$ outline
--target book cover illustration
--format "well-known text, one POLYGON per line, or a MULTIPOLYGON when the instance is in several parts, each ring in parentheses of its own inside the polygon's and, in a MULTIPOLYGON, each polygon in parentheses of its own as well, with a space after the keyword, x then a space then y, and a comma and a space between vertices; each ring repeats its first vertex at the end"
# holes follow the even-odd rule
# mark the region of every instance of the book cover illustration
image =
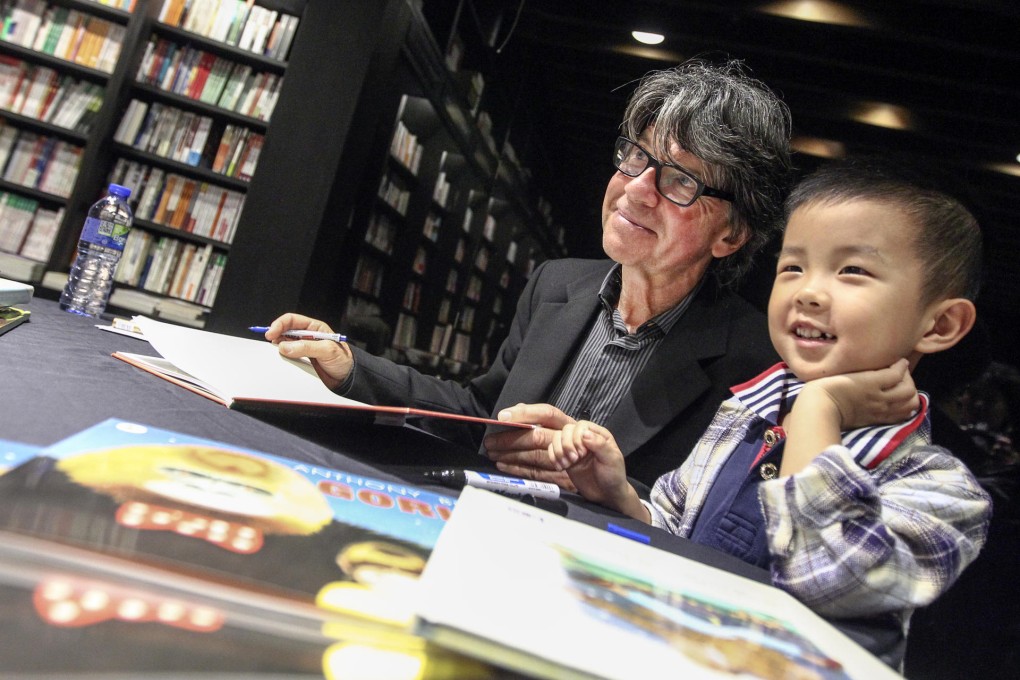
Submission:
MULTIPOLYGON (((280 456, 111 418, 42 450, 0 478, 0 595, 4 643, 25 638, 20 653, 0 656, 0 670, 209 671, 310 673, 328 678, 369 677, 389 664, 416 669, 409 677, 500 678, 498 669, 431 645, 409 632, 418 577, 453 506, 453 499, 413 487, 303 463, 280 456), (11 554, 19 545, 34 542, 36 547, 11 554)), ((406 677, 395 668, 387 677, 406 677)))
POLYGON ((2 475, 11 469, 34 457, 42 448, 41 446, 33 445, 17 441, 0 438, 0 475, 2 475))
POLYGON ((784 591, 479 489, 465 488, 422 576, 418 633, 437 643, 520 671, 547 678, 628 678, 669 677, 834 680, 896 677, 892 670, 784 591), (485 600, 485 608, 471 605, 474 600, 485 600))
POLYGON ((265 453, 111 418, 43 450, 35 459, 0 478, 0 527, 136 559, 152 560, 213 578, 247 581, 253 587, 273 590, 307 602, 319 597, 339 604, 359 597, 358 591, 387 589, 399 594, 402 583, 415 582, 453 506, 453 499, 404 484, 368 478, 265 453))

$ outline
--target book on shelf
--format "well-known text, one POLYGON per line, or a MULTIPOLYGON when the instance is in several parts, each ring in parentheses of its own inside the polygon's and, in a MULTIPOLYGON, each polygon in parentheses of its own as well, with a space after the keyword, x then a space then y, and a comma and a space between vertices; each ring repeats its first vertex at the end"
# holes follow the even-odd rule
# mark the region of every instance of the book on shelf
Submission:
POLYGON ((417 633, 439 644, 539 678, 660 678, 667 668, 671 676, 705 679, 734 677, 844 679, 873 680, 900 676, 793 597, 776 588, 480 489, 464 488, 451 517, 434 548, 422 576, 417 633))
POLYGON ((110 418, 54 444, 21 453, 0 480, 0 596, 5 604, 0 626, 8 650, 0 659, 0 672, 103 672, 142 677, 142 671, 230 672, 239 677, 349 677, 353 661, 346 652, 354 645, 378 664, 388 652, 425 667, 439 665, 451 677, 490 677, 488 666, 431 645, 410 632, 417 579, 455 501, 413 486, 129 421, 110 418))
POLYGON ((500 422, 494 419, 401 406, 372 405, 343 397, 329 390, 318 377, 309 361, 288 359, 282 356, 275 345, 264 341, 180 327, 140 316, 133 319, 159 357, 117 352, 113 356, 157 376, 231 408, 249 411, 282 411, 335 414, 371 420, 379 424, 398 425, 415 418, 435 418, 503 428, 511 427, 530 428, 530 425, 500 422))

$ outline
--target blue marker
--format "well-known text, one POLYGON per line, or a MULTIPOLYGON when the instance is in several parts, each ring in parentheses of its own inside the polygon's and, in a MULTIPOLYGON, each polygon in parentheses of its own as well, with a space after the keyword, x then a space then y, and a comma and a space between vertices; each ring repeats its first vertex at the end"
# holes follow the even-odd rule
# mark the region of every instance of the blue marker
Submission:
MULTIPOLYGON (((347 342, 347 338, 344 334, 329 333, 317 331, 299 330, 287 330, 281 334, 291 339, 302 340, 331 340, 338 343, 347 342)), ((264 333, 268 331, 269 327, 261 326, 250 326, 249 330, 256 333, 264 333)))
POLYGON ((650 544, 650 537, 640 533, 612 523, 607 523, 607 530, 612 533, 646 544, 650 544))

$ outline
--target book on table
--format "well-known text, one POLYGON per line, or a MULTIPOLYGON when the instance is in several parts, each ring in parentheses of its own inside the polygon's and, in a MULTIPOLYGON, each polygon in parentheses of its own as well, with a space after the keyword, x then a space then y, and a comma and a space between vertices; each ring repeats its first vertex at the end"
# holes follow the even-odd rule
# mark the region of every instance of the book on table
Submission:
POLYGON ((131 319, 160 357, 116 351, 113 356, 155 375, 234 409, 248 411, 325 411, 369 418, 380 424, 400 425, 412 418, 435 418, 503 428, 511 427, 530 428, 531 425, 501 422, 494 419, 402 406, 371 405, 335 394, 324 385, 307 359, 293 360, 282 356, 275 345, 265 341, 215 333, 161 322, 142 316, 131 319))
POLYGON ((32 301, 34 292, 34 287, 29 284, 0 277, 0 308, 16 305, 23 305, 28 304, 32 301))
POLYGON ((826 680, 896 678, 895 672, 789 594, 771 586, 478 489, 465 487, 420 579, 418 634, 443 646, 539 677, 560 678, 788 678, 826 680))
POLYGON ((384 658, 419 665, 427 677, 496 677, 487 664, 444 650, 415 635, 411 629, 418 578, 455 500, 407 484, 379 479, 123 420, 109 419, 50 446, 17 452, 0 483, 0 627, 7 651, 0 656, 0 675, 17 672, 175 672, 296 673, 348 678, 355 647, 380 664, 384 658))

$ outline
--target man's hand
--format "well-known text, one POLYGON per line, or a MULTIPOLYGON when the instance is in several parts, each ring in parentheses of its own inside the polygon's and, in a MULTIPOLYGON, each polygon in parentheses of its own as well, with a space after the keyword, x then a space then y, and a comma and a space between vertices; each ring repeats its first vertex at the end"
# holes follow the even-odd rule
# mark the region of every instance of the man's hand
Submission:
POLYGON ((332 329, 324 322, 294 313, 286 313, 273 321, 265 335, 266 339, 278 345, 280 355, 293 359, 305 357, 309 358, 314 369, 324 384, 332 390, 343 383, 353 367, 353 354, 349 346, 343 343, 321 340, 289 340, 281 334, 288 330, 306 330, 333 333, 332 329))
POLYGON ((556 433, 565 426, 575 421, 558 409, 548 404, 522 404, 501 410, 497 417, 501 421, 534 424, 540 426, 531 430, 514 429, 488 434, 483 442, 488 456, 500 471, 508 475, 554 483, 569 491, 576 490, 566 473, 556 467, 549 457, 549 447, 556 433))

